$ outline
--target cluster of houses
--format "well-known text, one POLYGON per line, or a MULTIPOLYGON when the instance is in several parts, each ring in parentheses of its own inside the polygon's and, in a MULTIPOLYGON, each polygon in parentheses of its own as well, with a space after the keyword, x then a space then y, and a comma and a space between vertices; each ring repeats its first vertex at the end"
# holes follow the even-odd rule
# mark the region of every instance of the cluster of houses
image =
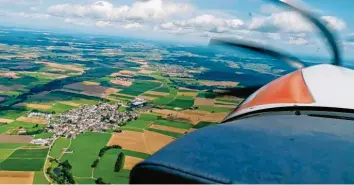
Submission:
POLYGON ((112 104, 101 102, 96 105, 84 105, 80 107, 66 112, 54 117, 50 120, 47 128, 48 132, 54 133, 56 136, 60 136, 70 138, 75 138, 81 133, 86 131, 99 132, 104 132, 111 129, 115 130, 125 123, 132 120, 137 118, 138 114, 132 111, 119 112, 118 109, 121 105, 119 104, 112 104))
POLYGON ((155 67, 160 71, 166 73, 174 73, 183 74, 185 72, 185 68, 183 66, 175 65, 169 65, 165 64, 163 65, 157 65, 153 66, 155 67))
POLYGON ((39 118, 47 120, 50 120, 52 118, 52 114, 39 112, 31 112, 27 114, 27 117, 32 118, 39 118))

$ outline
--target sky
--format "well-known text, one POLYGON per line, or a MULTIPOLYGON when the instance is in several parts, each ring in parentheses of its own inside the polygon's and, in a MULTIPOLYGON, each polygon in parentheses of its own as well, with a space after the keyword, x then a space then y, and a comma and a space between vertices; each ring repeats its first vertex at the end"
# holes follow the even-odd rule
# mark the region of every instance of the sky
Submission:
MULTIPOLYGON (((106 0, 102 1, 90 0, 0 0, 0 26, 15 26, 27 28, 90 34, 111 35, 142 38, 156 40, 173 41, 202 44, 206 45, 211 38, 215 37, 219 38, 238 39, 255 42, 273 47, 295 55, 299 54, 310 56, 329 56, 327 48, 323 38, 319 37, 316 29, 299 15, 289 10, 271 4, 270 0, 106 0)), ((354 0, 341 0, 337 1, 329 0, 287 0, 306 8, 317 15, 325 24, 337 33, 345 58, 354 58, 354 17, 352 11, 354 0)))

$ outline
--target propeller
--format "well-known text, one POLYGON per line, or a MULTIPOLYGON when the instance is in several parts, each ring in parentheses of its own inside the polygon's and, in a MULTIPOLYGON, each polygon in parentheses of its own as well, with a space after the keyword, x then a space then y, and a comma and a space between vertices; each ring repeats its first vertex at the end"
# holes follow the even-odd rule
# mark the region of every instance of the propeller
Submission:
MULTIPOLYGON (((274 49, 269 48, 269 46, 264 46, 249 42, 238 40, 227 40, 215 38, 212 38, 209 43, 209 46, 213 46, 215 45, 232 47, 245 49, 275 58, 287 64, 288 65, 298 69, 302 68, 306 66, 304 62, 297 58, 274 49)), ((326 39, 329 44, 333 58, 331 64, 339 66, 342 64, 341 59, 341 55, 336 35, 321 21, 314 15, 308 11, 304 9, 280 0, 268 0, 274 3, 278 4, 286 8, 297 12, 314 25, 326 39)), ((239 88, 226 89, 221 92, 216 92, 216 94, 220 96, 225 95, 240 97, 247 97, 263 86, 261 85, 239 88)))

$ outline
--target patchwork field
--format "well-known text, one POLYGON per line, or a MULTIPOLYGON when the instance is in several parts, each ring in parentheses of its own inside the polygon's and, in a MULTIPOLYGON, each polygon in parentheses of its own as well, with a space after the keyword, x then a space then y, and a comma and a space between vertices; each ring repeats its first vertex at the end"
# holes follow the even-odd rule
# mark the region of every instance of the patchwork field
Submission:
POLYGON ((202 84, 208 86, 212 86, 227 87, 235 87, 239 84, 238 82, 226 81, 203 81, 205 80, 201 81, 202 84))
POLYGON ((123 184, 121 183, 127 184, 129 181, 129 172, 131 171, 126 170, 122 170, 119 172, 114 172, 114 168, 115 162, 119 153, 122 151, 118 149, 112 149, 107 151, 101 159, 97 167, 95 168, 94 173, 94 177, 99 178, 97 177, 101 177, 107 182, 108 182, 116 184, 123 184))
POLYGON ((15 120, 10 119, 0 118, 0 123, 10 123, 15 120))
POLYGON ((39 171, 43 169, 43 167, 48 150, 48 148, 44 148, 46 149, 17 149, 5 160, 0 163, 0 170, 15 171, 39 171))
POLYGON ((47 124, 48 122, 48 121, 43 119, 32 117, 25 117, 23 116, 17 119, 16 120, 16 121, 20 121, 25 122, 39 124, 47 124))
POLYGON ((123 87, 128 87, 132 85, 134 83, 131 81, 119 80, 113 79, 115 80, 111 80, 111 83, 118 85, 125 86, 123 87))
POLYGON ((62 156, 61 161, 68 160, 73 167, 71 171, 72 171, 73 175, 79 177, 91 177, 91 165, 94 160, 98 157, 99 150, 105 146, 110 139, 111 135, 107 133, 84 133, 79 136, 71 142, 70 149, 74 152, 71 154, 66 153, 62 156))
POLYGON ((142 132, 131 131, 127 130, 124 130, 120 133, 114 133, 110 139, 107 145, 109 146, 114 145, 118 145, 122 147, 123 149, 150 154, 152 153, 149 149, 147 145, 144 137, 144 133, 142 132))
POLYGON ((184 134, 188 129, 182 129, 169 126, 158 125, 152 124, 154 125, 149 126, 149 128, 160 130, 173 132, 176 133, 184 134))
POLYGON ((75 93, 83 94, 91 96, 100 97, 104 97, 105 93, 107 89, 106 87, 103 87, 99 85, 94 85, 90 84, 90 85, 86 83, 82 82, 78 83, 76 83, 64 86, 64 90, 67 91, 75 93))
POLYGON ((0 171, 0 183, 3 184, 32 184, 33 180, 34 180, 34 172, 20 171, 0 171))
POLYGON ((136 96, 141 94, 145 92, 156 88, 160 86, 161 86, 161 84, 156 82, 146 81, 135 81, 131 86, 119 92, 122 94, 126 94, 136 96))
POLYGON ((127 170, 131 170, 135 165, 143 161, 144 159, 139 158, 130 156, 125 156, 124 166, 123 168, 127 170))
POLYGON ((144 135, 148 149, 150 152, 152 154, 156 152, 162 148, 164 147, 171 142, 175 140, 174 138, 166 135, 150 131, 146 130, 144 133, 144 135))
POLYGON ((185 110, 180 112, 176 111, 169 110, 165 109, 153 109, 153 112, 156 113, 160 114, 165 118, 175 120, 173 119, 180 120, 184 120, 185 122, 189 122, 195 125, 196 124, 202 121, 213 122, 219 122, 223 120, 228 114, 227 112, 215 113, 211 113, 206 111, 194 110, 185 110))
POLYGON ((68 148, 70 144, 70 139, 64 138, 61 137, 61 138, 56 139, 56 140, 52 147, 49 155, 57 159, 58 159, 62 156, 63 152, 64 147, 65 148, 68 148))

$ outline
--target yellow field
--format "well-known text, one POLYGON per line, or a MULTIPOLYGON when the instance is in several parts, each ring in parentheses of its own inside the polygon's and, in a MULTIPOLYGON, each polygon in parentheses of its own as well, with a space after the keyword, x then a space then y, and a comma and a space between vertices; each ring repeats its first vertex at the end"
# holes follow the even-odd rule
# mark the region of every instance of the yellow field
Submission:
POLYGON ((130 77, 135 75, 137 73, 135 71, 123 70, 115 73, 112 73, 110 76, 114 77, 119 76, 125 76, 130 77))
POLYGON ((26 107, 36 109, 41 109, 46 110, 52 108, 52 106, 50 105, 36 104, 25 104, 26 107))
POLYGON ((104 93, 105 98, 106 97, 110 95, 110 94, 114 94, 120 91, 120 89, 112 88, 107 88, 104 93))
POLYGON ((138 98, 142 98, 146 100, 152 101, 153 100, 157 98, 155 97, 148 96, 140 95, 142 96, 138 96, 138 98))
POLYGON ((32 184, 33 182, 34 176, 34 172, 20 171, 0 171, 0 183, 3 184, 32 184))
POLYGON ((178 95, 181 96, 187 96, 196 97, 198 94, 198 92, 178 92, 178 95))
POLYGON ((125 156, 124 162, 124 166, 123 168, 127 170, 131 170, 135 165, 143 161, 144 159, 134 157, 130 156, 125 156))
POLYGON ((135 151, 149 154, 153 154, 154 153, 174 140, 172 137, 157 133, 149 131, 139 132, 123 130, 122 133, 114 133, 110 139, 107 145, 109 146, 114 145, 120 145, 123 149, 135 151))
POLYGON ((10 123, 14 121, 15 120, 8 119, 0 118, 0 123, 10 123))
POLYGON ((238 82, 226 81, 203 81, 205 80, 201 81, 202 84, 208 86, 214 86, 229 87, 235 87, 239 84, 238 82))
POLYGON ((179 90, 183 90, 192 91, 198 91, 196 90, 183 87, 180 87, 179 90))
POLYGON ((70 101, 60 101, 59 103, 71 106, 75 107, 79 107, 81 105, 70 101))
POLYGON ((166 96, 170 94, 168 93, 162 92, 152 91, 148 91, 143 94, 148 94, 160 96, 166 96))
POLYGON ((152 112, 160 114, 165 118, 176 119, 182 120, 195 124, 199 123, 200 121, 215 122, 219 122, 223 120, 228 114, 229 113, 211 113, 206 111, 192 110, 185 110, 180 112, 176 111, 169 110, 165 109, 153 109, 152 112))
POLYGON ((150 153, 147 148, 146 143, 145 145, 144 135, 142 132, 128 131, 123 131, 120 133, 114 133, 110 139, 107 145, 109 146, 114 145, 119 145, 124 149, 140 152, 146 153, 150 153))
POLYGON ((47 124, 48 122, 48 121, 43 119, 30 117, 25 117, 23 116, 15 120, 29 123, 42 124, 47 124))
POLYGON ((202 105, 209 105, 214 106, 215 103, 215 99, 201 98, 195 98, 194 104, 195 106, 202 105))
POLYGON ((123 86, 128 87, 132 85, 132 82, 131 81, 119 80, 111 80, 111 83, 118 85, 122 85, 123 86))
POLYGON ((156 152, 167 145, 173 141, 175 139, 169 136, 154 132, 148 131, 146 130, 144 133, 145 138, 147 146, 148 146, 148 150, 150 151, 150 154, 152 154, 156 152))
POLYGON ((16 74, 15 72, 9 72, 5 71, 7 72, 0 72, 0 77, 17 78, 19 78, 16 74))
POLYGON ((35 63, 43 64, 50 67, 62 70, 73 70, 75 71, 84 72, 84 68, 83 70, 80 66, 74 65, 70 65, 60 64, 49 62, 37 62, 35 63))
POLYGON ((83 81, 83 84, 88 85, 101 85, 99 83, 95 82, 87 81, 83 81))
POLYGON ((153 71, 151 71, 143 69, 139 71, 138 72, 138 73, 145 74, 151 74, 155 72, 153 71))

